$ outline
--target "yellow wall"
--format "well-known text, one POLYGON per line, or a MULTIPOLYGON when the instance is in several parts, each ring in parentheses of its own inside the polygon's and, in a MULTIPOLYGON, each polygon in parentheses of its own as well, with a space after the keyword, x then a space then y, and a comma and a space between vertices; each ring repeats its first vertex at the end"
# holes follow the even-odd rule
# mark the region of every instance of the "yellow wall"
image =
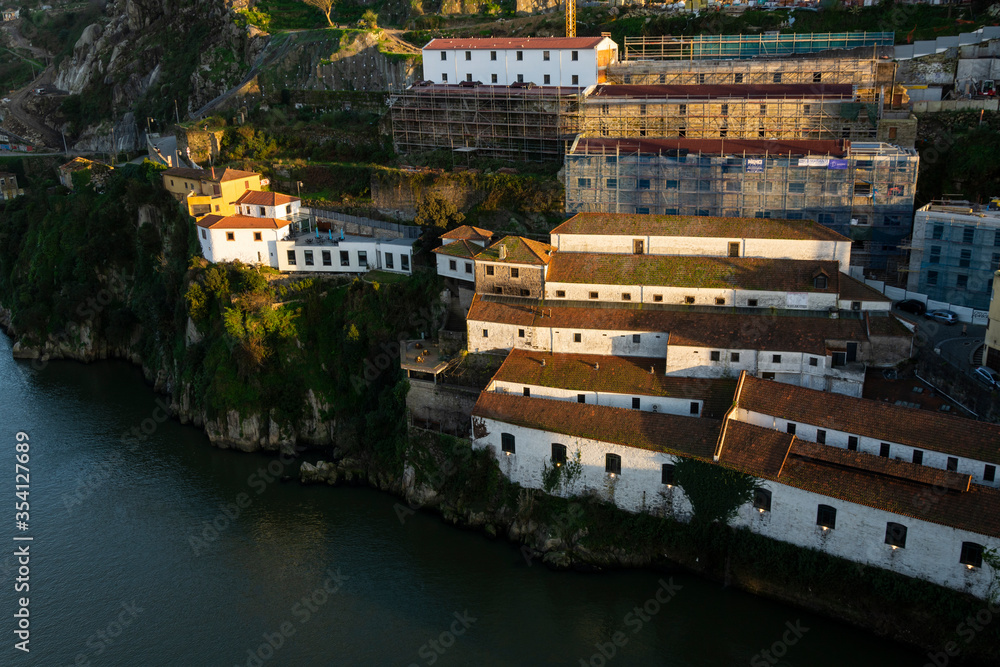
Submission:
POLYGON ((196 219, 208 214, 227 216, 236 214, 235 201, 248 190, 261 190, 260 174, 220 183, 205 180, 197 180, 164 174, 162 178, 165 189, 179 201, 186 202, 189 214, 196 219))

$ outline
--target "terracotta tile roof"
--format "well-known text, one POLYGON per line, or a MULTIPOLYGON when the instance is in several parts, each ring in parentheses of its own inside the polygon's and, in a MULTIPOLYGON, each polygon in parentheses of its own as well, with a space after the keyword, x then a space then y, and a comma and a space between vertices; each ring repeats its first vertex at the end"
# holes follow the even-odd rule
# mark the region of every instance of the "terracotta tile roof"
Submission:
POLYGON ((631 153, 656 154, 674 150, 683 149, 695 154, 720 155, 742 155, 803 156, 810 155, 839 158, 846 156, 851 142, 845 140, 741 139, 692 139, 601 138, 580 138, 572 154, 607 152, 614 155, 618 151, 623 154, 631 153))
POLYGON ((472 416, 492 419, 530 428, 654 451, 681 454, 711 461, 721 422, 712 419, 687 417, 619 408, 581 404, 576 402, 528 397, 490 392, 482 392, 472 412, 472 416))
POLYGON ((204 216, 196 221, 197 226, 210 229, 280 229, 289 225, 291 221, 268 218, 260 218, 241 215, 221 216, 212 214, 204 216))
POLYGON ((821 98, 854 100, 854 86, 850 84, 731 84, 725 85, 617 84, 597 85, 592 97, 609 98, 674 98, 695 99, 704 98, 715 100, 722 98, 739 99, 814 99, 821 98))
POLYGON ((216 170, 219 182, 225 182, 235 180, 252 178, 253 177, 261 177, 258 173, 225 168, 220 175, 218 170, 216 170))
POLYGON ((704 401, 701 418, 721 419, 731 405, 736 386, 736 380, 664 376, 665 361, 661 359, 589 355, 555 354, 515 349, 511 351, 493 379, 498 381, 576 390, 688 399, 704 401), (652 366, 654 373, 649 372, 652 366))
POLYGON ((551 245, 517 236, 507 236, 482 251, 477 255, 477 259, 493 262, 518 263, 522 264, 543 265, 548 264, 553 250, 551 245), (500 259, 500 246, 506 246, 506 259, 500 259))
POLYGON ((164 175, 195 180, 211 182, 224 182, 244 178, 259 177, 260 174, 226 168, 223 170, 216 169, 214 179, 211 170, 198 169, 178 167, 174 167, 162 171, 164 175))
POLYGON ((579 213, 552 230, 551 234, 564 234, 695 237, 738 239, 747 238, 836 241, 849 242, 848 238, 811 220, 797 220, 713 217, 709 216, 681 216, 629 214, 579 213))
POLYGON ((265 206, 278 206, 283 205, 302 200, 299 198, 279 193, 254 190, 248 190, 236 200, 235 204, 243 204, 265 206))
POLYGON ((865 311, 864 316, 867 323, 870 336, 913 336, 912 332, 903 325, 895 315, 891 315, 886 311, 882 314, 874 313, 871 311, 865 311))
POLYGON ((491 322, 514 325, 601 330, 668 333, 670 345, 733 349, 800 352, 823 356, 827 354, 827 340, 867 341, 864 321, 859 319, 757 315, 743 315, 732 313, 698 313, 679 310, 662 310, 627 308, 598 308, 546 305, 542 317, 543 307, 505 303, 490 296, 476 294, 466 319, 470 322, 491 322))
MULTIPOLYGON (((799 457, 837 466, 864 470, 893 478, 917 482, 954 491, 964 492, 970 489, 972 475, 954 472, 915 464, 911 462, 883 457, 800 440, 796 440, 791 452, 799 457)), ((761 427, 753 427, 767 431, 761 427)))
POLYGON ((840 298, 845 300, 860 301, 868 301, 891 302, 891 299, 887 298, 879 291, 851 277, 845 273, 840 276, 840 298))
POLYGON ((554 252, 546 277, 547 283, 578 283, 600 285, 631 285, 754 290, 785 292, 807 292, 838 293, 838 262, 834 261, 714 257, 610 253, 554 252), (819 271, 825 272, 829 279, 826 288, 816 290, 813 279, 819 271))
POLYGON ((459 240, 433 249, 432 252, 456 257, 472 259, 482 250, 481 246, 471 243, 466 240, 459 240))
POLYGON ((739 407, 771 416, 889 442, 992 463, 1000 465, 1000 425, 891 404, 873 400, 814 390, 777 382, 758 379, 746 374, 736 398, 739 407))
POLYGON ((447 232, 440 236, 441 239, 478 241, 487 242, 494 235, 492 231, 468 225, 463 225, 447 232))
POLYGON ((460 49, 468 50, 487 49, 520 49, 524 50, 537 49, 587 49, 594 48, 602 41, 603 37, 527 37, 525 38, 457 38, 453 39, 443 38, 432 39, 423 49, 441 50, 460 49))
POLYGON ((795 439, 793 435, 730 419, 725 422, 716 453, 722 465, 758 477, 775 479, 779 477, 783 466, 795 439))

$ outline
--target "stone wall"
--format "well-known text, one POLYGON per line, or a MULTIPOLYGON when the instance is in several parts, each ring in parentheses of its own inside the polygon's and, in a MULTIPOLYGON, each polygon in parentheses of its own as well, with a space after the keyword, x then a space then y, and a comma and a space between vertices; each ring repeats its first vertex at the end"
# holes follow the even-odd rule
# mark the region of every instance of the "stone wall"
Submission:
POLYGON ((186 159, 190 148, 190 160, 200 163, 209 161, 210 157, 217 157, 220 152, 221 142, 224 134, 224 130, 207 131, 196 128, 185 128, 181 126, 175 126, 174 131, 177 138, 177 149, 182 158, 186 159))
POLYGON ((371 192, 373 206, 383 214, 405 220, 414 220, 418 203, 428 194, 433 194, 455 204, 459 210, 466 211, 485 200, 486 193, 476 187, 472 180, 457 179, 445 174, 435 174, 428 172, 389 171, 381 170, 372 173, 371 192))
POLYGON ((441 430, 449 434, 467 435, 470 428, 471 413, 480 392, 475 389, 450 385, 436 384, 432 381, 409 378, 410 387, 406 400, 407 408, 412 418, 418 425, 422 422, 430 422, 440 426, 441 430))
POLYGON ((500 294, 508 296, 543 298, 544 278, 542 268, 527 265, 487 264, 477 261, 475 269, 477 291, 484 294, 500 294), (492 267, 493 275, 487 275, 487 267, 492 267), (512 278, 512 269, 516 269, 518 276, 512 278), (522 291, 528 289, 528 294, 522 291))

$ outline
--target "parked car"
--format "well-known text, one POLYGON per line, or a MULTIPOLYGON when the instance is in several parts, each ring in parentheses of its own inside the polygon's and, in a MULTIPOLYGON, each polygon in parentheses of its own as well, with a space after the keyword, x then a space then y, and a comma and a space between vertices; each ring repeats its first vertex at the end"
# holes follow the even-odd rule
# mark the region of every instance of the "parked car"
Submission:
POLYGON ((923 315, 926 311, 926 305, 921 301, 914 299, 906 299, 898 302, 894 305, 897 309, 917 315, 923 315))
POLYGON ((1000 387, 1000 374, 990 368, 982 366, 980 366, 973 370, 973 376, 991 388, 1000 387))
POLYGON ((956 324, 958 320, 957 315, 953 312, 945 310, 934 310, 926 313, 925 317, 937 321, 950 325, 956 324))

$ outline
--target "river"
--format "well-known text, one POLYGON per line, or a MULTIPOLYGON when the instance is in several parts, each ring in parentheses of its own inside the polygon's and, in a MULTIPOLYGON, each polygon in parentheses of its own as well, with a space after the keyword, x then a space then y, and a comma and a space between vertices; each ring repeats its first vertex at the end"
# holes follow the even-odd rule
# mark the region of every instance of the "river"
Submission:
POLYGON ((53 362, 41 368, 10 358, 10 340, 0 335, 0 415, 6 516, 0 538, 15 546, 29 544, 29 593, 14 594, 16 564, 10 550, 0 557, 1 665, 545 665, 781 665, 786 666, 921 665, 921 653, 828 619, 691 576, 640 571, 587 574, 550 571, 538 563, 529 564, 514 545, 446 525, 436 515, 404 512, 394 497, 367 488, 303 486, 264 479, 282 466, 276 457, 215 449, 200 430, 158 417, 157 397, 135 368, 121 362, 53 362), (30 518, 27 532, 14 528, 14 435, 21 430, 30 436, 30 518), (15 650, 16 597, 29 596, 30 654, 15 650), (121 443, 121 434, 143 426, 152 434, 139 446, 121 443), (16 535, 33 537, 33 541, 11 542, 16 535))

